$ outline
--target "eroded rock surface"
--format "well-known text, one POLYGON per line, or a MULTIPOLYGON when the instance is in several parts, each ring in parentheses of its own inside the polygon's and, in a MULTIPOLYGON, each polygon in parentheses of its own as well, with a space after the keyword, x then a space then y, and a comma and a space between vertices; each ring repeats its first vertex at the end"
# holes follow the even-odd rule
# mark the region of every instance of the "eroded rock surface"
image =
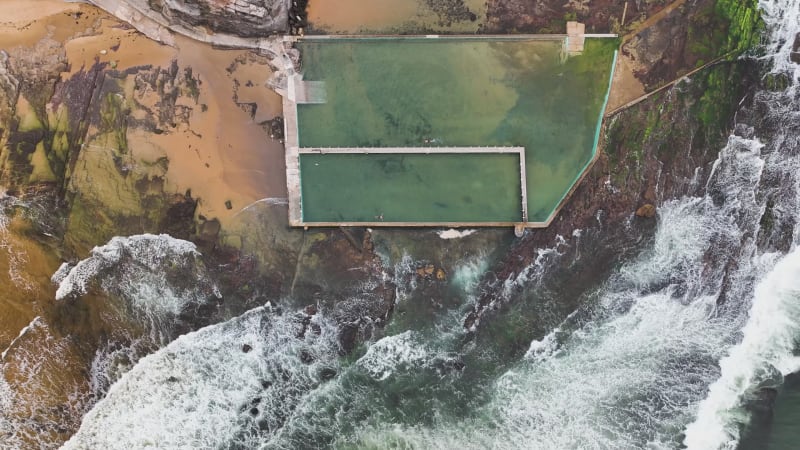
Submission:
MULTIPOLYGON (((562 33, 567 20, 577 20, 586 24, 586 31, 591 33, 620 32, 626 2, 609 0, 590 1, 585 0, 488 0, 487 28, 489 32, 562 33)), ((647 17, 660 9, 670 1, 664 0, 656 0, 644 2, 629 2, 624 25, 630 25, 647 17)))
MULTIPOLYGON (((203 26, 214 32, 227 33, 245 37, 259 37, 288 31, 288 0, 146 0, 146 6, 160 13, 171 23, 179 23, 191 26, 203 26)), ((143 6, 144 0, 128 0, 133 6, 143 6)))

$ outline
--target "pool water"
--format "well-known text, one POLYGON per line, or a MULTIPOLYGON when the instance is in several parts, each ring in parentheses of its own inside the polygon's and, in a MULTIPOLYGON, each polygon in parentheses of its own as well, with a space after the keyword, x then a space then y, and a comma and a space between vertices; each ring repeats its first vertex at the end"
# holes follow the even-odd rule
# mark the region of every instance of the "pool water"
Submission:
MULTIPOLYGON (((325 81, 327 103, 297 105, 300 147, 525 146, 529 222, 547 221, 594 155, 597 130, 609 84, 609 77, 617 41, 613 39, 587 39, 585 53, 564 59, 562 39, 483 38, 426 38, 324 39, 299 41, 305 81, 325 81)), ((347 222, 373 221, 376 215, 410 221, 456 222, 477 216, 481 222, 493 222, 502 217, 519 221, 519 169, 512 171, 509 157, 485 158, 476 172, 471 158, 449 155, 439 158, 406 157, 407 176, 393 177, 372 168, 365 177, 363 171, 387 155, 360 160, 350 155, 324 155, 328 164, 312 165, 307 154, 301 158, 303 220, 308 223, 335 216, 347 222), (426 201, 424 196, 405 197, 402 204, 388 193, 430 191, 420 170, 436 175, 438 192, 456 195, 465 179, 475 178, 483 185, 468 195, 472 202, 449 200, 446 208, 423 208, 416 200, 426 201), (508 205, 508 212, 488 209, 481 216, 479 205, 493 205, 497 202, 508 205), (452 180, 453 189, 441 188, 452 180), (336 171, 324 174, 326 166, 336 171), (493 173, 508 175, 486 178, 493 173), (514 198, 499 198, 507 194, 514 198)))
POLYGON ((503 222, 521 222, 522 216, 519 154, 489 154, 303 154, 300 158, 303 216, 304 222, 503 222), (442 176, 442 169, 446 167, 446 176, 442 176))

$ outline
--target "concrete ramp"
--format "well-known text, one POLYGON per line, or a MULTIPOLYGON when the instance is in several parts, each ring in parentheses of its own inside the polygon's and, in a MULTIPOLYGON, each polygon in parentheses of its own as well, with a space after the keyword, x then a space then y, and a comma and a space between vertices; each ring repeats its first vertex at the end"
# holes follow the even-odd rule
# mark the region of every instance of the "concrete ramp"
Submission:
POLYGON ((297 104, 323 104, 327 102, 327 93, 325 83, 324 81, 308 81, 302 80, 302 75, 293 75, 291 82, 293 89, 290 89, 294 96, 293 100, 297 104))

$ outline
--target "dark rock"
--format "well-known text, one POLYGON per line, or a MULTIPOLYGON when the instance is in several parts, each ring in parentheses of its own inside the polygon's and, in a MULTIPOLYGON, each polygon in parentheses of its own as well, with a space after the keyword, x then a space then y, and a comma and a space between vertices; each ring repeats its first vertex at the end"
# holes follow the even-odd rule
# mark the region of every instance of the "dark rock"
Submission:
POLYGON ((374 244, 372 241, 372 236, 370 232, 366 231, 362 240, 362 250, 366 252, 372 252, 374 249, 374 244))
POLYGON ((248 344, 243 344, 241 348, 243 353, 248 353, 252 350, 252 346, 248 344))
POLYGON ((342 353, 346 354, 351 352, 355 347, 358 341, 359 333, 359 328, 357 324, 345 324, 339 328, 338 340, 342 353))
POLYGON ((264 130, 268 133, 271 139, 280 141, 284 139, 284 132, 283 117, 279 116, 261 123, 260 124, 264 130))
POLYGON ((309 364, 313 362, 314 360, 313 356, 306 350, 302 350, 300 353, 300 360, 305 364, 309 364))
MULTIPOLYGON (((189 27, 206 27, 216 33, 226 33, 246 37, 255 37, 271 35, 288 31, 289 15, 289 0, 147 0, 147 5, 154 11, 162 15, 168 22, 189 27)), ((133 4, 143 3, 145 0, 127 0, 133 4)))
POLYGON ((255 417, 259 415, 260 412, 258 408, 252 407, 249 412, 251 416, 255 417))
POLYGON ((798 33, 795 37, 791 54, 790 55, 790 59, 795 63, 800 64, 800 33, 798 33))
POLYGON ((336 370, 335 370, 331 368, 324 368, 320 371, 319 378, 326 381, 331 379, 335 377, 337 374, 336 370))
POLYGON ((450 26, 453 22, 472 21, 477 20, 477 16, 468 9, 463 0, 426 0, 425 2, 427 6, 437 14, 439 20, 439 24, 443 26, 450 26))

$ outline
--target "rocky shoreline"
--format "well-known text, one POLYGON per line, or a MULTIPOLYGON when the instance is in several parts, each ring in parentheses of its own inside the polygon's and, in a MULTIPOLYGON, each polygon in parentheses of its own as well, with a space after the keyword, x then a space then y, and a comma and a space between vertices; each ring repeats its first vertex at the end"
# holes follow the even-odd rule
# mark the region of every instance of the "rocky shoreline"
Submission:
MULTIPOLYGON (((573 311, 578 298, 600 283, 619 260, 634 253, 652 236, 660 205, 671 199, 702 192, 713 162, 728 135, 736 107, 751 100, 748 93, 761 84, 756 61, 730 57, 606 120, 599 159, 548 230, 529 230, 518 240, 510 229, 488 229, 454 240, 441 239, 435 230, 290 229, 287 222, 279 97, 265 86, 281 89, 287 72, 295 69, 298 55, 274 33, 335 30, 315 25, 314 3, 292 2, 144 0, 119 1, 93 0, 130 25, 87 5, 55 6, 47 18, 22 19, 11 28, 0 29, 13 45, 0 51, 0 183, 8 200, 0 203, 7 216, 27 223, 25 235, 64 261, 76 262, 115 236, 162 232, 197 244, 205 270, 217 281, 221 300, 185 319, 185 331, 230 318, 267 302, 285 311, 306 311, 297 318, 305 325, 318 310, 324 310, 339 326, 339 344, 344 354, 379 336, 387 323, 462 305, 447 283, 461 260, 484 258, 490 267, 477 286, 478 297, 462 323, 472 339, 494 332, 492 317, 513 312, 539 259, 552 257, 546 278, 533 287, 560 292, 561 303, 522 337, 500 340, 499 351, 522 354, 532 335, 539 338, 573 311), (412 290, 423 302, 402 302, 412 290), (155 43, 130 26, 167 45, 155 43)), ((498 33, 553 31, 566 19, 583 19, 594 32, 632 30, 621 47, 633 76, 648 92, 718 56, 733 52, 724 23, 727 16, 714 9, 714 0, 700 0, 667 10, 665 1, 630 5, 626 22, 620 21, 625 2, 570 3, 489 0, 484 10, 469 1, 425 1, 422 10, 411 0, 408 15, 388 21, 377 31, 426 32, 433 23, 437 32, 472 31, 498 33), (720 30, 707 39, 698 37, 698 29, 720 30)), ((89 299, 72 318, 62 304, 49 313, 57 333, 95 333, 85 341, 109 339, 89 324, 98 302, 89 299)), ((783 226, 778 221, 765 242, 780 241, 783 226)), ((95 350, 81 347, 74 358, 92 358, 95 350)), ((51 299, 37 304, 38 311, 53 307, 51 299)))
MULTIPOLYGON (((144 176, 131 173, 129 168, 137 164, 126 151, 128 135, 136 128, 153 137, 182 126, 189 128, 190 118, 208 105, 199 102, 198 85, 203 77, 192 76, 192 67, 180 67, 174 62, 166 67, 138 66, 123 70, 99 60, 62 82, 59 74, 66 71, 67 59, 57 43, 44 40, 31 55, 39 63, 20 67, 25 54, 3 55, 0 118, 4 119, 0 134, 7 147, 18 149, 4 153, 4 186, 13 192, 24 192, 30 186, 53 186, 66 200, 64 242, 67 256, 80 254, 115 235, 151 231, 165 232, 200 243, 201 247, 228 255, 252 251, 260 265, 276 268, 270 260, 303 253, 296 248, 301 231, 272 232, 275 249, 244 249, 247 239, 197 206, 208 201, 194 191, 166 194, 170 159, 152 159, 144 176), (131 195, 118 205, 88 184, 82 188, 75 167, 86 162, 86 146, 99 137, 114 150, 112 169, 131 195), (140 120, 128 104, 113 99, 128 96, 125 80, 132 80, 133 92, 154 92, 157 98, 140 120), (27 129, 13 118, 20 98, 29 99, 33 120, 45 123, 41 129, 27 129), (42 170, 28 163, 44 144, 50 178, 41 179, 42 170), (51 124, 46 109, 69 111, 51 124)), ((707 166, 715 154, 704 149, 719 147, 731 122, 724 115, 740 98, 747 80, 753 80, 746 62, 730 62, 697 75, 687 93, 683 88, 666 91, 609 120, 606 129, 602 156, 552 226, 546 230, 529 231, 498 264, 491 279, 509 280, 530 264, 537 250, 552 245, 557 236, 568 236, 597 226, 635 230, 634 224, 653 216, 659 202, 692 192, 699 184, 695 168, 707 166), (714 88, 726 94, 712 123, 696 121, 692 113, 705 105, 703 84, 722 83, 714 88), (667 141, 676 147, 690 149, 680 158, 673 158, 664 148, 667 141), (644 146, 638 143, 646 132, 644 146)), ((722 44, 700 51, 687 39, 693 27, 708 22, 709 0, 675 9, 658 22, 627 37, 622 52, 635 62, 634 73, 649 90, 701 62, 704 55, 721 53, 722 44)), ((261 17, 268 12, 240 3, 189 7, 178 0, 126 5, 139 10, 147 7, 181 30, 210 27, 219 43, 233 42, 223 36, 228 32, 247 38, 284 31, 279 20, 263 29, 249 27, 248 17, 261 17), (228 25, 239 19, 236 31, 228 25)), ((599 21, 616 16, 619 3, 592 6, 537 4, 536 20, 528 19, 520 4, 491 1, 486 16, 492 32, 543 31, 547 24, 574 12, 597 31, 609 31, 599 21)), ((343 257, 363 265, 364 250, 348 255, 339 243, 345 237, 336 230, 317 233, 326 245, 314 245, 312 252, 334 252, 329 258, 343 257)), ((287 25, 296 30, 306 26, 305 2, 272 2, 269 11, 277 18, 285 6, 290 11, 287 25)), ((485 295, 464 323, 471 329, 493 295, 492 280, 485 280, 485 295)), ((451 13, 473 20, 464 3, 428 5, 438 15, 451 13)), ((629 29, 666 6, 655 1, 642 10, 631 9, 629 29)), ((284 287, 279 289, 285 296, 291 269, 277 275, 274 271, 259 270, 284 287)), ((117 2, 116 14, 126 18, 125 2, 117 2)), ((297 256, 282 262, 281 267, 292 267, 297 256)), ((268 222, 285 228, 283 220, 268 222)), ((246 108, 251 115, 257 110, 251 105, 246 108)))

